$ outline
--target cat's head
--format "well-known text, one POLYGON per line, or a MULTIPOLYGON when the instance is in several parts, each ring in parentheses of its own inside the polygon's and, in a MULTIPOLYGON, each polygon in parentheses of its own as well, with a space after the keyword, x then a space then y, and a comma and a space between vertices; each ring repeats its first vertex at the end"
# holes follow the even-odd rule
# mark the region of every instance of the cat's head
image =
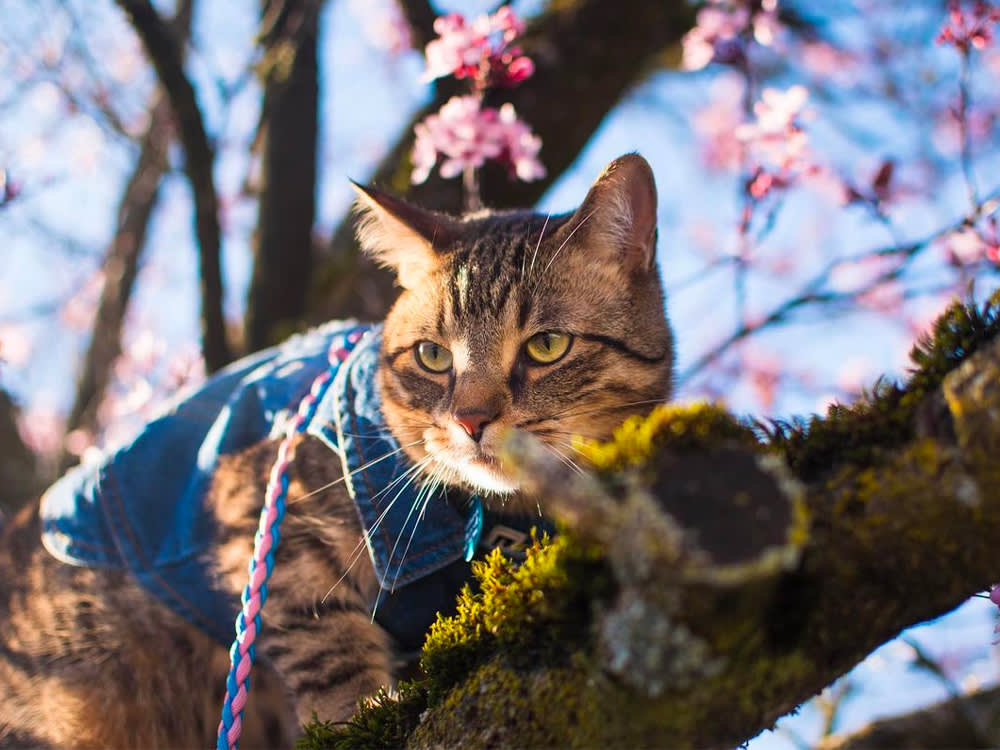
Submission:
POLYGON ((386 317, 379 378, 385 420, 401 445, 426 474, 487 494, 513 492, 518 488, 497 457, 499 437, 507 427, 530 431, 569 461, 576 461, 571 436, 606 439, 628 415, 647 412, 670 395, 674 351, 656 259, 656 191, 651 169, 643 158, 633 153, 609 163, 576 212, 552 217, 526 212, 484 212, 457 218, 425 210, 373 189, 359 189, 359 241, 368 254, 395 271, 403 292, 386 317))

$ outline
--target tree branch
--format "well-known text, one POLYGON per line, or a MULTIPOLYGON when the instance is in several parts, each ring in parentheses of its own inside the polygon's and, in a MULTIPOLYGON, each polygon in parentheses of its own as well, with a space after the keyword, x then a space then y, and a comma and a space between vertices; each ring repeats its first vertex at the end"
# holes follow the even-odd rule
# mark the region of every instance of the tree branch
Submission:
POLYGON ((159 15, 149 0, 117 0, 119 6, 125 11, 141 40, 172 106, 185 154, 185 166, 196 210, 195 227, 199 251, 199 264, 202 317, 202 348, 207 370, 211 372, 227 364, 232 358, 226 335, 222 306, 224 298, 221 265, 221 244, 217 197, 213 177, 214 154, 208 138, 193 87, 184 70, 182 48, 177 36, 159 15))
POLYGON ((752 429, 714 406, 660 407, 643 422, 629 422, 610 444, 581 446, 597 474, 577 474, 531 438, 517 432, 507 439, 505 460, 521 467, 524 486, 566 529, 554 542, 535 550, 519 568, 495 554, 479 572, 479 593, 461 596, 457 615, 434 625, 423 649, 421 680, 364 708, 348 728, 323 739, 310 729, 318 747, 364 730, 398 747, 476 746, 733 747, 754 736, 863 659, 871 650, 908 626, 944 614, 995 579, 1000 522, 1000 292, 983 309, 955 306, 936 323, 934 341, 914 352, 914 373, 904 387, 883 385, 872 398, 801 425, 775 425, 763 442, 752 429))
MULTIPOLYGON (((557 3, 531 23, 522 45, 536 63, 535 75, 519 88, 502 93, 543 140, 541 156, 548 172, 545 179, 530 183, 514 182, 499 168, 485 170, 482 176, 482 195, 486 205, 499 208, 532 206, 571 164, 607 115, 631 87, 658 66, 665 51, 677 43, 694 21, 694 9, 684 0, 577 0, 557 3), (609 51, 614 50, 614 64, 610 64, 609 51)), ((346 217, 333 233, 329 255, 319 270, 310 312, 314 320, 354 316, 381 319, 394 296, 391 276, 378 270, 358 253, 353 236, 353 223, 346 217)), ((431 103, 414 117, 370 180, 405 195, 426 207, 456 212, 462 208, 460 181, 446 181, 434 176, 422 185, 410 186, 409 177, 414 125, 441 106, 455 92, 453 87, 439 86, 431 103)))
POLYGON ((962 695, 907 714, 875 721, 848 735, 836 735, 826 738, 817 746, 817 750, 895 750, 899 748, 989 748, 996 747, 1000 741, 1000 688, 993 688, 966 695, 962 695))
MULTIPOLYGON (((115 236, 106 252, 103 264, 104 282, 95 317, 93 332, 78 375, 73 403, 70 409, 65 429, 66 434, 82 428, 96 435, 98 428, 98 410, 111 379, 112 366, 121 352, 121 339, 124 320, 137 276, 151 217, 157 203, 162 179, 168 167, 167 151, 173 136, 171 107, 169 101, 158 91, 151 108, 149 125, 140 142, 139 154, 132 174, 127 183, 118 206, 115 236)), ((171 23, 181 40, 189 36, 193 12, 193 0, 182 0, 171 23)), ((57 462, 61 472, 77 461, 77 457, 67 451, 64 446, 57 462)))
POLYGON ((266 0, 262 4, 263 22, 267 27, 262 39, 265 50, 261 68, 264 90, 260 133, 263 153, 263 186, 258 205, 258 221, 253 272, 248 294, 245 336, 247 350, 253 351, 274 344, 296 329, 305 312, 309 281, 312 277, 315 204, 318 97, 317 42, 321 3, 314 0, 266 0))

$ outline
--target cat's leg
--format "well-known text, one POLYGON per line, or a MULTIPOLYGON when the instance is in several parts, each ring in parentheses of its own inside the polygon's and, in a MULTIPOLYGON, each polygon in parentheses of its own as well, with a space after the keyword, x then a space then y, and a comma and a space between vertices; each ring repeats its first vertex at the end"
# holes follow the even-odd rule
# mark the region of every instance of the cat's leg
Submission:
POLYGON ((273 665, 294 697, 299 722, 306 723, 315 715, 322 720, 345 721, 357 711, 359 701, 391 683, 391 649, 387 635, 372 622, 368 610, 339 599, 312 611, 283 612, 279 617, 266 618, 266 633, 262 638, 261 651, 273 665))
MULTIPOLYGON (((274 667, 295 702, 299 721, 310 721, 314 711, 321 720, 345 720, 354 714, 359 700, 391 684, 392 645, 389 636, 371 620, 371 606, 380 591, 362 539, 356 510, 340 479, 340 467, 335 455, 316 439, 304 439, 298 443, 280 541, 262 615, 263 624, 258 651, 274 667)), ((232 460, 216 473, 212 496, 221 530, 216 551, 221 578, 237 597, 247 579, 246 571, 267 478, 275 453, 275 443, 262 443, 232 460)))

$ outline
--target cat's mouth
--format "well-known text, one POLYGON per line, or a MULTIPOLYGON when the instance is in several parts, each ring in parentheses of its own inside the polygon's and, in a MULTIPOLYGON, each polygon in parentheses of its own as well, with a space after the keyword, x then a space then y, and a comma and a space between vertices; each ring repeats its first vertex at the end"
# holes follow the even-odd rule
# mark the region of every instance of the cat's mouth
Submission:
POLYGON ((517 484, 508 476, 501 461, 489 448, 481 443, 473 444, 469 441, 462 441, 457 445, 446 436, 436 436, 427 440, 426 448, 433 457, 433 462, 444 472, 446 482, 465 485, 477 492, 488 494, 509 494, 515 492, 518 488, 517 484))

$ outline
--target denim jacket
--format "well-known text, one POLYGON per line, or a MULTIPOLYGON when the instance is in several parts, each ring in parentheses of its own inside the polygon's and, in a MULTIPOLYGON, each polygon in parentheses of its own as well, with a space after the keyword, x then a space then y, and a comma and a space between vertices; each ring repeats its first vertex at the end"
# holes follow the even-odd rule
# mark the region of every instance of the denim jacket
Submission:
POLYGON ((469 577, 468 561, 481 536, 484 516, 478 498, 449 499, 444 488, 425 503, 417 482, 408 483, 403 476, 412 465, 385 426, 375 382, 382 328, 333 322, 228 366, 147 425, 132 442, 107 456, 100 464, 77 466, 52 486, 41 499, 42 541, 52 555, 69 564, 128 571, 151 594, 227 646, 232 638, 240 600, 218 588, 207 558, 216 528, 204 500, 220 456, 238 452, 266 438, 278 438, 315 378, 330 366, 327 354, 333 344, 352 349, 339 366, 306 431, 331 449, 331 460, 340 460, 382 591, 373 606, 377 620, 406 648, 417 648, 438 610, 450 611, 459 588, 469 577), (346 338, 353 333, 361 338, 353 346, 346 338))

